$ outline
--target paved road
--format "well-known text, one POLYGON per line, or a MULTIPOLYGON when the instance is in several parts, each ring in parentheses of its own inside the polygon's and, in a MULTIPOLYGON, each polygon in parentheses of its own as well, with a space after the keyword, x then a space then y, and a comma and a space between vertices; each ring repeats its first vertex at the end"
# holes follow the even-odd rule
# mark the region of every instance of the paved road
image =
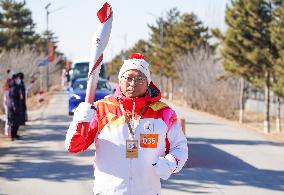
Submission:
POLYGON ((186 117, 187 125, 187 134, 189 138, 189 160, 190 168, 183 171, 181 175, 174 177, 163 185, 164 188, 174 187, 178 188, 182 187, 183 191, 189 194, 207 194, 249 195, 253 194, 258 195, 271 195, 284 194, 284 145, 276 144, 266 140, 265 138, 254 132, 235 127, 234 125, 198 112, 190 112, 181 107, 175 107, 179 117, 186 117))
MULTIPOLYGON (((284 193, 284 146, 273 143, 250 131, 240 129, 202 114, 186 110, 176 106, 177 114, 187 119, 187 133, 189 141, 190 168, 186 168, 181 172, 162 184, 163 188, 162 192, 166 195, 185 194, 226 194, 230 195, 239 194, 275 195, 284 193)), ((93 177, 92 168, 94 150, 90 149, 81 155, 73 155, 65 151, 64 144, 66 129, 71 119, 67 115, 67 102, 66 93, 60 92, 55 94, 46 110, 34 112, 35 116, 21 132, 24 136, 22 140, 11 143, 8 148, 0 148, 0 195, 39 195, 62 194, 75 195, 92 194, 93 177)))
POLYGON ((67 153, 64 146, 65 134, 70 121, 72 117, 67 116, 67 94, 62 92, 55 95, 51 101, 48 108, 43 111, 37 111, 38 116, 33 118, 22 132, 23 136, 22 140, 13 142, 8 149, 0 149, 0 195, 59 195, 63 194, 74 195, 88 195, 92 194, 93 178, 92 168, 93 158, 93 151, 89 150, 82 154, 78 155, 67 153))

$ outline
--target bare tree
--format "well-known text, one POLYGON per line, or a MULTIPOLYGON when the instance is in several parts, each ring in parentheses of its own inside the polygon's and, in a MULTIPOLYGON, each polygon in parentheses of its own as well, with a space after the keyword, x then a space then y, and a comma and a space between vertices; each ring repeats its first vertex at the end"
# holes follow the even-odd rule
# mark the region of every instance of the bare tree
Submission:
POLYGON ((218 79, 224 72, 223 67, 221 63, 213 53, 211 50, 204 48, 198 48, 194 52, 190 52, 185 56, 178 58, 176 62, 176 70, 179 76, 179 80, 175 82, 175 89, 178 89, 183 92, 183 97, 189 105, 193 108, 205 111, 225 117, 230 118, 235 116, 235 112, 238 108, 239 87, 239 83, 237 79, 222 80, 218 79))
MULTIPOLYGON (((46 80, 46 74, 42 74, 45 67, 38 66, 39 62, 44 59, 44 53, 39 53, 35 50, 31 50, 28 46, 19 50, 18 49, 7 51, 3 51, 0 55, 0 78, 2 85, 0 91, 0 101, 3 102, 3 87, 6 77, 6 70, 9 69, 13 71, 14 73, 23 72, 25 76, 25 83, 28 84, 32 80, 36 79, 34 84, 29 93, 32 95, 36 94, 40 88, 41 82, 42 81, 46 80)), ((54 63, 49 63, 49 69, 50 73, 49 76, 49 80, 52 81, 50 85, 54 85, 60 82, 60 77, 62 66, 63 56, 57 56, 54 61, 54 63)), ((1 102, 0 106, 0 110, 3 110, 1 102)))

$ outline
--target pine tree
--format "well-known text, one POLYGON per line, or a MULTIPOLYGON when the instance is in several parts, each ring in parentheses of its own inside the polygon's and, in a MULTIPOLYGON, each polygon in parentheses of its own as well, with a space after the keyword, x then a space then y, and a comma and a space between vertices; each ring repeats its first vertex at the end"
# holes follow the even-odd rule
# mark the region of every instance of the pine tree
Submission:
POLYGON ((186 13, 181 16, 180 15, 180 20, 175 26, 173 29, 173 35, 169 41, 172 44, 175 49, 177 54, 181 55, 185 55, 189 52, 193 53, 194 49, 201 47, 207 48, 208 44, 209 46, 208 41, 211 37, 209 34, 208 27, 204 27, 203 23, 192 13, 190 14, 186 13))
MULTIPOLYGON (((202 46, 207 46, 209 45, 208 41, 210 37, 208 32, 208 28, 203 26, 202 22, 198 20, 194 14, 186 14, 180 15, 180 12, 175 8, 168 10, 165 19, 164 17, 160 17, 156 20, 156 24, 147 26, 150 28, 150 38, 148 41, 140 40, 130 49, 126 52, 140 52, 144 54, 146 58, 151 64, 151 71, 155 74, 160 75, 160 78, 165 77, 172 82, 177 76, 176 69, 173 65, 177 57, 181 55, 185 55, 189 52, 193 50, 202 46)), ((118 55, 110 62, 112 70, 116 70, 116 66, 121 66, 122 61, 120 55, 118 55)), ((161 80, 160 85, 161 91, 164 91, 163 87, 163 83, 161 80)))
POLYGON ((121 54, 116 55, 111 61, 106 63, 107 67, 108 67, 107 70, 107 75, 112 76, 117 76, 120 68, 122 66, 123 62, 123 61, 121 58, 122 51, 121 54))
POLYGON ((50 31, 44 31, 42 35, 41 36, 43 40, 44 38, 44 45, 42 45, 40 46, 46 49, 47 44, 48 42, 52 42, 54 46, 55 51, 56 50, 58 41, 58 37, 55 34, 55 33, 49 30, 50 31))
POLYGON ((275 85, 273 86, 273 90, 276 94, 282 98, 284 97, 284 69, 284 41, 283 37, 284 31, 284 0, 281 5, 274 11, 274 19, 272 22, 270 27, 271 37, 272 44, 276 47, 277 51, 277 55, 275 57, 274 61, 275 67, 274 65, 275 72, 274 70, 273 78, 275 81, 275 85))
POLYGON ((150 43, 144 40, 140 40, 136 43, 135 43, 133 47, 129 50, 131 54, 132 53, 136 52, 141 53, 142 53, 147 61, 147 62, 151 64, 150 68, 152 73, 155 74, 159 74, 160 68, 158 60, 155 57, 155 50, 150 43))
MULTIPOLYGON (((195 15, 186 13, 182 15, 180 13, 176 8, 173 8, 168 11, 165 18, 161 17, 157 18, 156 25, 148 25, 151 31, 151 35, 150 42, 154 51, 155 56, 153 56, 158 62, 159 71, 160 77, 166 76, 167 80, 167 84, 166 89, 171 88, 168 86, 173 86, 173 82, 177 77, 176 68, 174 67, 174 63, 177 58, 182 55, 185 55, 189 52, 193 52, 193 50, 200 47, 209 45, 208 40, 210 37, 208 33, 208 28, 204 27, 201 21, 199 21, 195 15)), ((161 91, 163 91, 163 84, 161 80, 161 91)), ((172 90, 169 90, 171 94, 172 90)))
POLYGON ((232 75, 238 76, 258 86, 264 86, 265 90, 265 110, 264 117, 265 115, 264 128, 265 132, 269 132, 269 91, 271 83, 272 66, 271 59, 275 50, 271 42, 269 30, 269 26, 272 19, 271 12, 271 4, 270 4, 264 0, 253 0, 249 1, 243 0, 232 1, 231 6, 227 6, 225 19, 228 29, 223 39, 221 52, 222 52, 224 68, 232 75))
POLYGON ((159 63, 159 65, 161 72, 160 71, 161 76, 171 77, 175 77, 174 69, 172 66, 172 64, 176 56, 175 47, 173 47, 170 41, 174 35, 174 27, 179 21, 180 13, 176 8, 172 8, 167 12, 166 19, 162 18, 164 17, 159 17, 156 22, 158 24, 154 25, 148 25, 151 31, 151 36, 150 41, 152 46, 155 50, 155 57, 159 63))
POLYGON ((150 46, 148 42, 144 40, 138 40, 134 45, 133 47, 125 51, 121 51, 120 54, 115 56, 111 61, 107 63, 110 67, 108 71, 108 75, 117 75, 123 63, 123 58, 128 59, 129 56, 133 53, 141 53, 145 56, 146 60, 152 65, 149 67, 153 68, 151 59, 153 59, 151 56, 150 46))
POLYGON ((283 38, 284 30, 284 1, 280 1, 276 3, 277 6, 273 14, 274 14, 274 18, 271 24, 270 28, 272 44, 276 47, 277 50, 276 55, 274 60, 273 58, 274 66, 274 71, 273 78, 274 82, 272 86, 273 93, 277 95, 277 101, 278 105, 276 119, 276 127, 278 132, 280 133, 281 131, 281 120, 280 122, 281 116, 280 112, 281 108, 281 97, 283 100, 284 96, 284 42, 283 38))
POLYGON ((29 9, 25 8, 25 2, 17 2, 14 0, 1 0, 0 3, 2 10, 0 21, 0 28, 1 32, 0 37, 1 48, 9 49, 16 48, 20 49, 26 44, 30 45, 34 43, 35 33, 34 29, 35 25, 33 22, 31 12, 29 9))

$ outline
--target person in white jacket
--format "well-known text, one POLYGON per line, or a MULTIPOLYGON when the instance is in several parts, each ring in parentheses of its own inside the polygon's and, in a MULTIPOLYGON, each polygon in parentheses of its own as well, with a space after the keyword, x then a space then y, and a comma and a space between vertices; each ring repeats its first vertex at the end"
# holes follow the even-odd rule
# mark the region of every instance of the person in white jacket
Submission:
POLYGON ((94 167, 95 181, 93 190, 94 194, 111 195, 146 195, 161 194, 161 186, 160 179, 167 180, 171 174, 179 172, 187 161, 188 153, 187 139, 183 133, 175 112, 167 105, 160 101, 161 95, 160 91, 153 83, 150 76, 149 65, 142 54, 134 53, 129 59, 125 61, 119 72, 118 78, 119 84, 114 95, 96 102, 92 105, 84 102, 79 104, 74 113, 73 119, 67 132, 65 141, 66 149, 70 152, 75 153, 84 151, 93 143, 95 143, 96 149, 94 167), (88 128, 84 128, 83 122, 88 124, 88 128))
POLYGON ((5 121, 4 134, 8 136, 11 134, 11 128, 9 124, 8 123, 8 111, 9 99, 9 95, 10 85, 12 78, 12 71, 9 69, 7 69, 6 74, 7 72, 7 77, 5 81, 4 87, 3 100, 3 104, 5 116, 5 121))

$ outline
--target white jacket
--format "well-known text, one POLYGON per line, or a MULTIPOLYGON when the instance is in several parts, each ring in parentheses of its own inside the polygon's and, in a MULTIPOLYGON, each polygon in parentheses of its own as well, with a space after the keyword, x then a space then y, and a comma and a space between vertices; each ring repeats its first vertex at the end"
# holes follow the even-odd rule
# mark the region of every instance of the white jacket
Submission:
POLYGON ((97 110, 96 115, 90 125, 87 136, 81 135, 80 124, 77 124, 75 120, 71 123, 66 136, 66 147, 69 152, 80 152, 86 150, 94 141, 96 148, 94 167, 95 181, 93 190, 94 194, 123 195, 146 195, 161 194, 161 188, 160 177, 157 173, 156 167, 154 165, 159 157, 169 157, 175 160, 175 168, 164 172, 176 173, 180 171, 188 158, 188 153, 187 140, 182 131, 175 112, 165 104, 157 100, 157 97, 153 98, 146 97, 144 98, 120 98, 110 97, 96 103, 97 110), (137 121, 142 107, 148 105, 134 133, 134 138, 130 135, 125 118, 120 108, 120 104, 122 104, 130 118, 137 121), (138 158, 126 158, 126 140, 133 139, 138 141, 138 158))

